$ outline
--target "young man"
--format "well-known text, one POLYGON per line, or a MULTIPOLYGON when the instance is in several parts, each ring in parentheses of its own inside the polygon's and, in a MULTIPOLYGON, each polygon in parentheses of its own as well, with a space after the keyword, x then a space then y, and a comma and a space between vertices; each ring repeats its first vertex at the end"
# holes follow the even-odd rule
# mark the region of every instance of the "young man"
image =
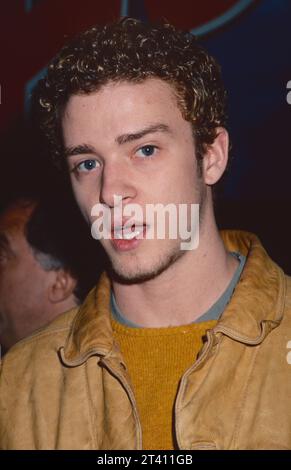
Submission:
MULTIPOLYGON (((287 346, 291 324, 290 281, 268 256, 256 236, 241 232, 217 232, 211 194, 213 186, 225 172, 228 156, 228 136, 225 126, 225 96, 218 65, 196 42, 191 34, 179 32, 169 25, 147 26, 131 18, 112 25, 88 30, 63 49, 49 67, 48 74, 38 90, 40 118, 54 157, 62 164, 66 159, 76 200, 90 226, 96 222, 96 205, 103 207, 107 215, 134 204, 142 210, 130 230, 127 225, 129 216, 120 210, 102 243, 111 261, 111 266, 81 307, 64 314, 48 328, 14 348, 3 361, 0 400, 0 440, 2 448, 68 449, 286 449, 291 447, 291 414, 288 410, 291 385, 287 346), (166 223, 166 237, 147 237, 154 224, 145 217, 150 204, 173 205, 178 209, 186 205, 188 217, 193 204, 199 204, 199 242, 191 249, 181 249, 183 236, 169 237, 170 223, 166 223)), ((197 234, 197 225, 191 225, 190 236, 197 234)))

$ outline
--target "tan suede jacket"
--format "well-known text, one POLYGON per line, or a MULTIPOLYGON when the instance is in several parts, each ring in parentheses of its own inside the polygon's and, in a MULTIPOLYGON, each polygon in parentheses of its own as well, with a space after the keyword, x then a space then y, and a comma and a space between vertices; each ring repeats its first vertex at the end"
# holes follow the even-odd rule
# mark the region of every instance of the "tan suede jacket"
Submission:
MULTIPOLYGON (((179 449, 291 449, 291 342, 291 301, 291 281, 269 257, 255 236, 244 232, 226 231, 221 234, 227 248, 247 255, 247 261, 239 283, 228 306, 215 327, 207 333, 207 338, 197 359, 184 375, 179 386, 174 413, 174 425, 179 449)), ((17 344, 3 359, 0 383, 0 448, 7 449, 142 449, 142 433, 135 400, 127 370, 117 344, 114 343, 110 320, 109 298, 110 282, 104 274, 99 285, 91 292, 82 306, 61 316, 48 327, 17 344)))

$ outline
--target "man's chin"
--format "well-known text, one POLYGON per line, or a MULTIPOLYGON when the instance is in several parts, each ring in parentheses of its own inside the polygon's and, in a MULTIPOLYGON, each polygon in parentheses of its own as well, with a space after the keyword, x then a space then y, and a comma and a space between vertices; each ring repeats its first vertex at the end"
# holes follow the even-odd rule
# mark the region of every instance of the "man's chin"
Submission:
POLYGON ((173 265, 183 254, 183 252, 179 250, 179 251, 173 253, 164 258, 159 260, 159 262, 151 266, 142 266, 141 262, 139 266, 130 268, 130 266, 126 266, 126 262, 122 265, 111 263, 109 269, 112 280, 122 284, 139 284, 155 279, 173 265))
POLYGON ((111 278, 112 280, 121 284, 139 284, 154 279, 158 274, 158 273, 151 271, 128 272, 123 271, 119 271, 111 266, 110 273, 111 278))

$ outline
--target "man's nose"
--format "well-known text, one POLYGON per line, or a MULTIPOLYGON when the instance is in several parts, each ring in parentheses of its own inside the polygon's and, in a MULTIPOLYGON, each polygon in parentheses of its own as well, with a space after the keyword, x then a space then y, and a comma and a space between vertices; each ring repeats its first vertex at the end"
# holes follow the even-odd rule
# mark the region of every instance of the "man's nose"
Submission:
POLYGON ((128 169, 126 169, 124 165, 119 165, 115 163, 110 163, 112 164, 107 164, 104 168, 102 176, 100 194, 100 203, 101 203, 111 208, 113 208, 116 203, 114 196, 118 195, 124 200, 128 199, 128 200, 132 199, 136 196, 136 192, 133 179, 129 174, 128 169))

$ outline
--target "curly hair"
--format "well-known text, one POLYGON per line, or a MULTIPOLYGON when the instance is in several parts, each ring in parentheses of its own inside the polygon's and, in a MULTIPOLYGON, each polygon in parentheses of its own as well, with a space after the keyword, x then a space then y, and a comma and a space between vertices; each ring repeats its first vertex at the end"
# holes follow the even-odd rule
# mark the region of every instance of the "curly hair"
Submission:
POLYGON ((46 77, 39 82, 34 97, 36 116, 49 146, 49 150, 55 161, 60 162, 63 151, 61 125, 62 113, 71 95, 92 93, 108 82, 126 81, 139 82, 151 77, 160 78, 173 86, 177 99, 177 103, 185 120, 191 122, 196 145, 196 156, 201 168, 201 161, 208 145, 212 144, 216 136, 217 126, 226 126, 226 93, 221 78, 220 66, 197 42, 192 33, 179 31, 169 24, 149 25, 132 18, 125 18, 114 23, 101 27, 96 26, 82 33, 62 49, 49 65, 46 77))

